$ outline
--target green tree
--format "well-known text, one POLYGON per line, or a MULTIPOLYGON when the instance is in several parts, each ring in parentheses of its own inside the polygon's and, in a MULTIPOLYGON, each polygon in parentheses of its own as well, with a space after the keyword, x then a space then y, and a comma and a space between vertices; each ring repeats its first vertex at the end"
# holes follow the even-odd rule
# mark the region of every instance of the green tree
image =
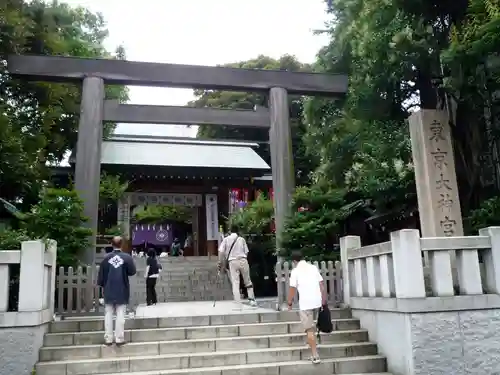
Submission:
MULTIPOLYGON (((306 126, 302 119, 303 107, 303 97, 297 96, 290 96, 289 104, 292 133, 293 150, 297 184, 305 184, 309 182, 310 173, 316 164, 315 158, 308 153, 302 141, 306 126)), ((268 107, 268 96, 261 93, 248 93, 228 91, 200 90, 195 90, 196 99, 188 105, 199 108, 204 107, 247 110, 252 110, 257 106, 268 107)), ((269 134, 267 129, 204 125, 199 127, 198 134, 199 138, 243 140, 255 141, 260 143, 260 147, 256 151, 268 164, 270 163, 269 134)), ((223 65, 227 67, 250 69, 265 69, 295 71, 311 71, 311 66, 299 62, 294 56, 286 55, 277 60, 266 56, 260 55, 256 59, 223 65)))
MULTIPOLYGON (((309 261, 338 260, 340 256, 337 245, 343 222, 353 213, 357 206, 345 204, 347 191, 343 189, 335 189, 323 186, 314 185, 310 187, 300 187, 295 192, 292 204, 292 213, 285 223, 285 228, 281 242, 282 251, 281 256, 288 258, 292 251, 300 250, 309 261)), ((363 202, 359 200, 358 204, 363 202)))
POLYGON ((82 251, 88 247, 88 236, 92 233, 90 229, 86 228, 82 225, 88 219, 83 216, 83 203, 74 190, 46 188, 42 190, 38 203, 33 206, 30 211, 19 215, 19 230, 6 230, 0 231, 0 249, 20 249, 21 242, 32 239, 38 239, 42 240, 51 239, 57 241, 58 254, 57 263, 61 266, 76 266, 82 251))
POLYGON ((24 221, 25 223, 24 228, 29 238, 34 239, 51 239, 57 241, 58 251, 58 264, 62 266, 73 266, 77 264, 82 251, 88 247, 88 236, 92 234, 91 230, 81 225, 87 220, 83 215, 83 203, 76 192, 64 189, 44 189, 41 195, 39 203, 34 206, 24 221))
POLYGON ((370 200, 377 213, 381 214, 408 201, 416 202, 410 144, 406 119, 414 108, 442 109, 447 101, 445 93, 453 99, 452 133, 455 149, 462 206, 465 212, 477 205, 492 184, 492 148, 499 129, 493 102, 489 107, 488 95, 496 91, 499 64, 495 65, 498 48, 498 6, 494 1, 486 0, 459 1, 433 2, 429 0, 404 1, 398 0, 378 0, 367 2, 359 0, 333 0, 330 12, 333 21, 326 30, 332 41, 320 51, 314 68, 318 71, 333 73, 347 73, 349 77, 349 89, 345 98, 336 101, 319 98, 308 99, 305 105, 306 121, 308 125, 305 139, 309 152, 315 154, 321 163, 315 172, 315 182, 358 193, 370 200), (487 75, 483 68, 486 64, 490 69, 487 75))
POLYGON ((137 221, 143 223, 158 223, 163 221, 170 220, 187 223, 191 223, 192 217, 192 208, 184 206, 162 205, 147 205, 149 206, 144 206, 135 213, 134 218, 137 221))
MULTIPOLYGON (((31 82, 21 79, 13 79, 8 73, 8 67, 3 63, 0 67, 0 169, 0 196, 10 200, 21 200, 25 208, 36 202, 39 192, 48 176, 47 163, 58 163, 76 145, 79 108, 81 88, 72 84, 63 84, 31 82)), ((74 8, 55 0, 49 4, 42 1, 7 0, 0 3, 0 57, 4 62, 9 54, 33 54, 115 58, 121 59, 125 58, 123 48, 119 47, 115 54, 108 53, 103 45, 107 32, 103 17, 81 7, 74 8)), ((127 89, 123 87, 107 87, 106 97, 123 101, 127 99, 127 89)), ((106 135, 113 131, 114 125, 106 125, 106 135)))

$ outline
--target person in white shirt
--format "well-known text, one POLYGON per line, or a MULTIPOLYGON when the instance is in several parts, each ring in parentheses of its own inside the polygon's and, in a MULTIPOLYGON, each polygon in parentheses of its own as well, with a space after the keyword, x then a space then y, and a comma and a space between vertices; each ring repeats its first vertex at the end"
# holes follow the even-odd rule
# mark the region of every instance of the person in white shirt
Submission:
POLYGON ((292 252, 292 261, 295 267, 292 271, 290 277, 290 288, 288 298, 288 307, 291 311, 294 297, 297 291, 299 296, 299 312, 300 320, 307 337, 307 342, 310 347, 312 352, 311 361, 315 364, 320 363, 320 358, 317 349, 317 345, 315 335, 315 321, 318 312, 321 307, 326 304, 326 293, 323 279, 317 267, 312 264, 306 262, 303 258, 301 252, 292 252))
POLYGON ((247 289, 248 299, 251 306, 257 306, 255 299, 252 281, 250 275, 250 270, 247 258, 249 251, 247 244, 244 238, 238 235, 238 226, 232 225, 230 234, 224 238, 219 248, 219 262, 218 266, 220 271, 222 266, 226 261, 229 265, 229 273, 234 299, 239 305, 241 303, 240 284, 240 273, 243 279, 244 284, 247 289))

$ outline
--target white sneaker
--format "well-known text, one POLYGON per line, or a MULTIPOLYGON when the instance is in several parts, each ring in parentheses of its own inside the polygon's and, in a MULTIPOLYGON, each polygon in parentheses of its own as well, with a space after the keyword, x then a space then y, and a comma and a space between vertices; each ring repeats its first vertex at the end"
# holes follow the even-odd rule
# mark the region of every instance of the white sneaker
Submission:
POLYGON ((255 299, 253 299, 249 300, 249 302, 250 306, 254 307, 258 307, 257 303, 255 299))
POLYGON ((320 358, 317 354, 317 356, 312 356, 310 357, 310 361, 314 364, 320 364, 321 362, 320 358))

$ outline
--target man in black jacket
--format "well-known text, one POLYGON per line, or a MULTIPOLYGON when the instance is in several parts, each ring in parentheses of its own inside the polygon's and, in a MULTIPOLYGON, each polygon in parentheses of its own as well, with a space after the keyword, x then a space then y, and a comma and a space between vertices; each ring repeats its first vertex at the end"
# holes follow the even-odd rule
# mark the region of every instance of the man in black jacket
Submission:
POLYGON ((98 285, 103 288, 105 311, 105 334, 104 339, 106 345, 111 346, 114 340, 117 346, 122 346, 125 342, 124 338, 125 318, 126 308, 129 302, 130 296, 130 288, 129 277, 136 274, 136 267, 133 258, 128 254, 122 252, 122 238, 117 236, 113 238, 112 243, 113 251, 104 258, 100 265, 98 277, 98 285), (116 313, 116 326, 113 335, 113 318, 116 313))

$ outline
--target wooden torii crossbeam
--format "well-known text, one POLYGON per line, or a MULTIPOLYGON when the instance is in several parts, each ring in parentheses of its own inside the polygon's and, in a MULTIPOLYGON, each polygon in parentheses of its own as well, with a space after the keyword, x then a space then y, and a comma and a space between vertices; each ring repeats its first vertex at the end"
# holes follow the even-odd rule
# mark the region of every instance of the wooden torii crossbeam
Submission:
MULTIPOLYGON (((13 55, 8 57, 8 69, 11 75, 39 81, 83 83, 83 87, 78 134, 75 176, 75 186, 84 202, 84 213, 89 219, 88 225, 95 233, 97 229, 101 157, 102 121, 138 123, 216 125, 270 128, 270 139, 277 239, 278 248, 285 219, 290 211, 290 204, 295 185, 293 162, 291 132, 289 124, 288 94, 340 97, 347 93, 348 76, 314 73, 169 64, 102 59, 91 59, 70 57, 13 55), (255 111, 237 111, 216 109, 161 106, 126 105, 104 100, 104 84, 126 85, 262 92, 269 95, 269 109, 259 109, 255 111)), ((93 236, 86 260, 92 265, 95 254, 95 236, 93 236)))

